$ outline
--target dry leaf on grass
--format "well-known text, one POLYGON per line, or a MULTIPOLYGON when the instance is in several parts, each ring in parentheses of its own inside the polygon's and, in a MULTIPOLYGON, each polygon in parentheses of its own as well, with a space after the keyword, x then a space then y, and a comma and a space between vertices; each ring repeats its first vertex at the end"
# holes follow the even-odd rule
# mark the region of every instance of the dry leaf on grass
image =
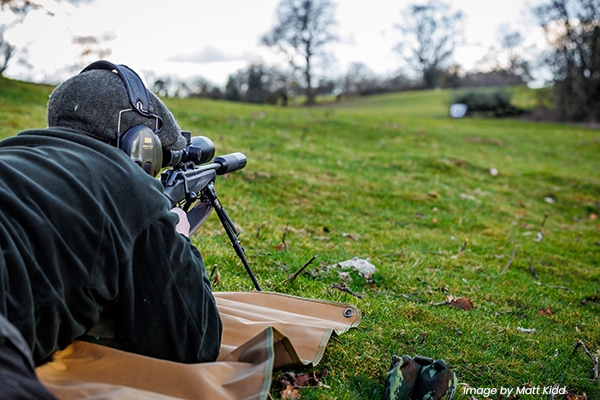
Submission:
POLYGON ((586 394, 580 395, 572 393, 568 393, 564 395, 562 396, 564 397, 555 397, 556 400, 586 400, 588 399, 586 394))
POLYGON ((302 397, 301 396, 297 389, 295 389, 292 385, 288 384, 281 394, 281 398, 286 400, 293 399, 299 399, 302 397))
POLYGON ((278 251, 286 251, 287 249, 287 247, 285 243, 281 242, 275 246, 275 250, 278 251))
POLYGON ((447 302, 449 306, 461 309, 467 311, 468 311, 474 308, 473 302, 467 297, 463 297, 455 298, 452 296, 448 296, 447 298, 447 302))
POLYGON ((308 386, 319 387, 327 387, 321 381, 323 377, 327 374, 327 370, 324 370, 321 374, 317 375, 315 372, 307 373, 303 373, 285 372, 281 374, 278 378, 279 382, 286 386, 286 391, 289 386, 296 389, 308 386))
POLYGON ((467 297, 456 297, 450 295, 446 296, 446 301, 438 303, 432 304, 435 306, 443 306, 448 305, 452 307, 457 308, 468 311, 474 308, 473 302, 467 297))
POLYGON ((358 241, 360 240, 360 235, 355 233, 343 233, 342 236, 345 237, 349 238, 353 240, 358 241))

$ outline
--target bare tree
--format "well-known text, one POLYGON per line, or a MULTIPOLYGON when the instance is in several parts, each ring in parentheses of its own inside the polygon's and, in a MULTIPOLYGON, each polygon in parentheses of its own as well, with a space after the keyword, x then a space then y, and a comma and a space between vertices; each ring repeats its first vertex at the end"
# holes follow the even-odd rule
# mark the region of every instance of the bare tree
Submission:
MULTIPOLYGON (((532 77, 530 71, 530 67, 529 63, 524 56, 527 50, 523 46, 524 39, 521 33, 517 30, 513 30, 507 25, 501 25, 498 30, 498 39, 499 47, 493 46, 491 47, 480 62, 480 68, 482 71, 476 72, 473 76, 477 74, 498 78, 503 77, 504 85, 512 85, 519 84, 530 81, 532 77)), ((503 83, 497 82, 498 86, 503 83)))
POLYGON ((14 13, 20 15, 26 15, 30 11, 35 9, 39 9, 43 8, 43 6, 35 2, 28 0, 0 0, 0 9, 4 10, 8 9, 14 13))
MULTIPOLYGON (((8 9, 17 14, 22 15, 26 15, 29 11, 37 9, 45 9, 43 5, 31 0, 0 0, 0 10, 8 9)), ((89 3, 95 0, 63 0, 72 4, 89 3)), ((45 11, 52 16, 52 13, 47 10, 45 11)))
POLYGON ((337 41, 337 37, 332 30, 336 23, 334 16, 334 6, 330 0, 281 0, 277 10, 278 21, 274 28, 261 38, 261 44, 272 47, 285 54, 293 68, 302 70, 306 86, 306 104, 311 105, 315 103, 315 97, 313 86, 314 60, 323 57, 327 54, 325 50, 328 44, 337 41))
POLYGON ((596 122, 600 122, 600 3, 596 0, 548 0, 532 10, 546 33, 547 40, 553 49, 546 59, 546 64, 552 69, 554 77, 554 85, 558 110, 564 119, 596 122))
POLYGON ((4 39, 4 28, 0 26, 0 76, 2 76, 15 52, 15 46, 10 43, 4 39))
POLYGON ((363 63, 357 62, 350 64, 346 73, 341 79, 341 84, 344 95, 349 96, 357 95, 358 96, 371 92, 377 85, 377 79, 374 73, 363 63))
POLYGON ((424 5, 414 4, 408 6, 403 12, 403 22, 395 26, 402 32, 403 39, 395 48, 405 59, 409 65, 422 74, 425 88, 433 88, 437 86, 443 70, 453 53, 462 36, 461 25, 463 14, 459 11, 452 13, 448 4, 435 0, 431 0, 424 5))
POLYGON ((524 58, 521 52, 519 51, 524 41, 524 39, 520 32, 512 30, 506 26, 502 26, 499 30, 499 39, 501 47, 501 51, 504 55, 504 69, 512 75, 520 77, 523 81, 527 81, 530 78, 528 62, 524 58))
POLYGON ((13 58, 16 54, 16 47, 5 39, 4 32, 23 21, 28 12, 32 10, 43 8, 41 5, 29 0, 0 0, 0 12, 11 13, 13 18, 1 18, 5 23, 0 24, 0 76, 2 76, 13 58), (13 20, 8 23, 5 22, 9 19, 13 20))
MULTIPOLYGON (((43 5, 31 0, 0 0, 0 16, 2 16, 0 26, 0 77, 8 66, 10 61, 12 60, 19 50, 22 55, 26 54, 26 49, 18 49, 12 44, 5 40, 3 33, 13 27, 23 22, 28 14, 32 11, 37 10, 42 10, 47 16, 55 16, 52 12, 44 7, 43 5), (5 22, 10 19, 9 23, 5 22)), ((62 0, 63 1, 73 4, 88 3, 94 0, 62 0)), ((26 60, 20 60, 21 63, 27 65, 26 60)), ((73 40, 76 42, 77 38, 73 40)))
POLYGON ((92 36, 73 36, 72 43, 80 47, 81 49, 79 56, 80 60, 79 63, 83 66, 88 64, 92 61, 106 58, 112 54, 111 50, 103 45, 103 43, 114 39, 114 35, 106 34, 100 37, 92 36))

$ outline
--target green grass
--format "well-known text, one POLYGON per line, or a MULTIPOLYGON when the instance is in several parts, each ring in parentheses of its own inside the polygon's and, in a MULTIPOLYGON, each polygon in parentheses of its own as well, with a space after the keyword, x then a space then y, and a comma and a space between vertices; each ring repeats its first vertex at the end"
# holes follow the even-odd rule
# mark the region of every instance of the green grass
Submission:
MULTIPOLYGON (((245 252, 263 289, 308 297, 354 303, 363 311, 362 325, 331 341, 317 371, 329 370, 324 382, 331 388, 302 390, 304 399, 380 399, 392 354, 424 355, 445 360, 459 377, 458 399, 465 399, 462 387, 566 386, 570 392, 600 399, 600 382, 592 380, 592 363, 580 348, 574 353, 576 340, 582 340, 593 354, 600 351, 600 174, 600 131, 579 127, 511 119, 449 119, 447 111, 450 91, 391 94, 313 108, 280 108, 191 99, 165 99, 184 129, 212 138, 219 154, 241 150, 249 158, 246 169, 217 179, 220 200, 239 227, 245 252), (355 257, 368 258, 378 269, 370 282, 352 272, 345 282, 360 298, 331 287, 343 279, 329 265, 355 257), (449 296, 470 298, 475 307, 469 311, 437 305, 449 296), (318 257, 297 280, 286 284, 286 278, 314 256, 318 257), (518 328, 535 329, 534 333, 523 333, 518 328), (498 176, 490 175, 490 167, 498 169, 498 176)), ((10 136, 22 129, 45 126, 44 106, 51 88, 0 80, 0 137, 10 136)), ((215 266, 222 277, 215 290, 252 290, 252 285, 230 245, 216 217, 212 216, 193 239, 203 251, 209 272, 215 266)), ((518 99, 527 105, 527 94, 521 90, 518 99)))

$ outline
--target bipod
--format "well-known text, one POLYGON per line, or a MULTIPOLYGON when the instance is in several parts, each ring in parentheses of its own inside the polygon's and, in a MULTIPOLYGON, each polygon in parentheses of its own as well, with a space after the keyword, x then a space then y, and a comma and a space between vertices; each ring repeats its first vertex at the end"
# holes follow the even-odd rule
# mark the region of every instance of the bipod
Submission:
POLYGON ((239 233, 234 223, 218 200, 216 190, 213 183, 211 181, 202 191, 202 195, 208 199, 216 212, 227 235, 237 255, 242 262, 257 291, 263 291, 255 277, 245 256, 244 250, 240 243, 238 236, 239 233))

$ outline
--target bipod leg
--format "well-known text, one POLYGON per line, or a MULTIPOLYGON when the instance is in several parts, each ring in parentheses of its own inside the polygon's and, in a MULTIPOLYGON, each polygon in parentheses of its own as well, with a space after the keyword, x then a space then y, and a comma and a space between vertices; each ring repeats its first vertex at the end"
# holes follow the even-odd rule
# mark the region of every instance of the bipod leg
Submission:
POLYGON ((226 233, 237 255, 242 262, 257 291, 262 291, 262 290, 245 256, 244 250, 237 236, 238 232, 233 222, 225 210, 220 203, 217 197, 216 190, 213 183, 211 183, 205 187, 202 192, 208 198, 217 214, 226 233))

